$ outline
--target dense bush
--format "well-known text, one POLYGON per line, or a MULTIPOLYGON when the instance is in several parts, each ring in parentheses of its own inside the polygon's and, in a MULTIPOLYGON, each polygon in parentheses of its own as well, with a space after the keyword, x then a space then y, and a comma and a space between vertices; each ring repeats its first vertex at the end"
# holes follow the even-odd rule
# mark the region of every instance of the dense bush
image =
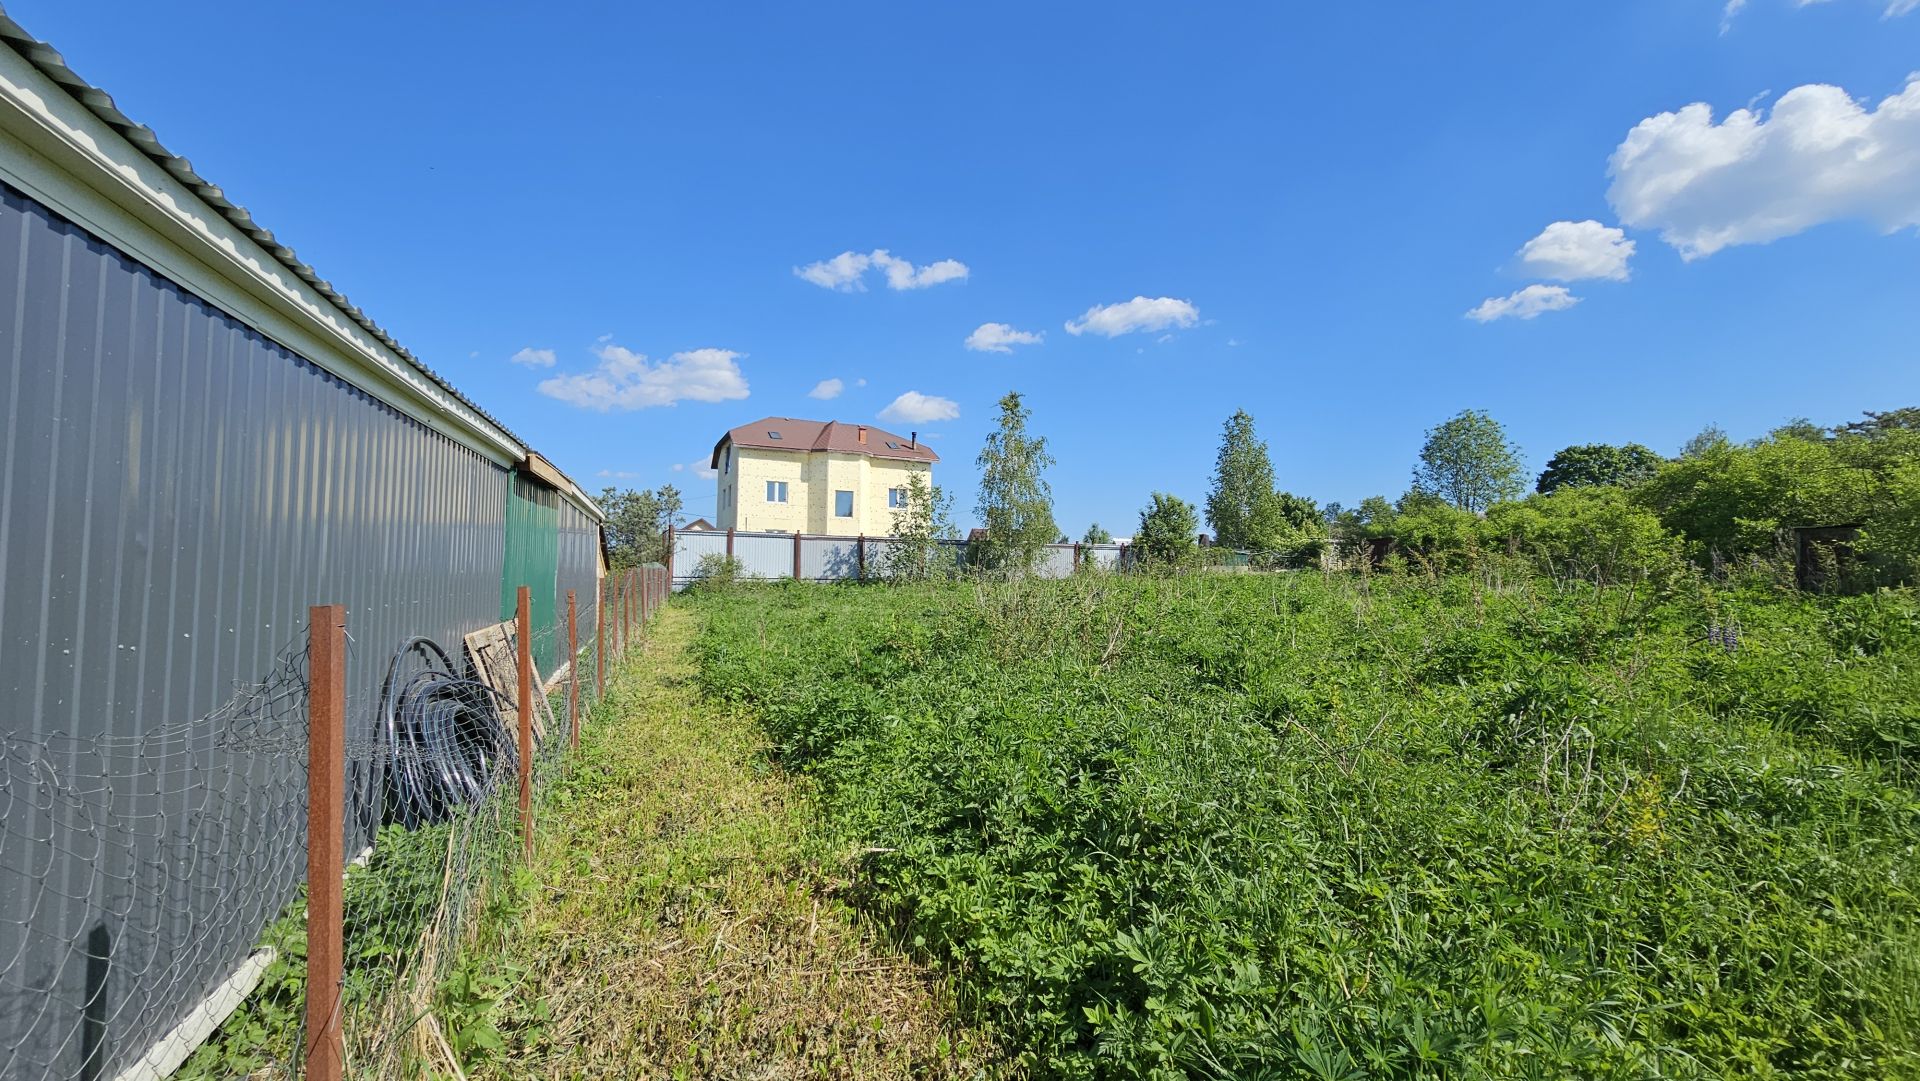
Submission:
POLYGON ((1541 571, 1554 576, 1581 578, 1602 584, 1647 581, 1665 585, 1681 573, 1684 566, 1680 540, 1665 530, 1655 514, 1634 502, 1622 487, 1564 487, 1550 494, 1498 505, 1489 512, 1479 532, 1510 554, 1525 556, 1535 561, 1541 571))
MULTIPOLYGON (((711 695, 755 705, 789 765, 817 778, 825 813, 860 863, 861 900, 911 947, 948 966, 972 1007, 999 1027, 1038 1077, 1909 1077, 1920 1075, 1920 810, 1914 761, 1920 737, 1920 602, 1904 590, 1829 600, 1683 583, 1667 591, 1555 581, 1491 590, 1482 576, 1331 578, 1297 574, 1077 580, 894 590, 750 589, 702 597, 701 675, 711 695)), ((1535 505, 1503 521, 1529 544, 1587 544, 1564 526, 1598 507, 1640 545, 1644 522, 1608 502, 1535 505)))

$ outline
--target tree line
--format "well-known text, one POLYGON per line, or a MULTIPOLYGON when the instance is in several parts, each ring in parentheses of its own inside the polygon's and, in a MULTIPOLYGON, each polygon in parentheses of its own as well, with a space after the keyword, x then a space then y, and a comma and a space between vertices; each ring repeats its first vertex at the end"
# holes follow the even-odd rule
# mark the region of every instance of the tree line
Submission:
MULTIPOLYGON (((1181 568, 1207 559, 1199 540, 1202 513, 1214 548, 1237 552, 1256 568, 1401 561, 1447 570, 1490 555, 1528 556, 1553 573, 1612 580, 1672 574, 1687 564, 1717 570, 1735 562, 1784 564, 1804 556, 1796 537, 1819 530, 1819 554, 1856 583, 1909 582, 1920 576, 1920 408, 1901 408, 1826 427, 1799 418, 1743 444, 1710 425, 1668 458, 1639 443, 1570 445, 1554 453, 1529 487, 1520 449, 1485 411, 1467 409, 1427 431, 1406 492, 1323 506, 1279 486, 1269 448, 1244 409, 1225 420, 1205 501, 1200 508, 1166 492, 1150 492, 1132 541, 1136 560, 1147 567, 1181 568)), ((982 527, 967 558, 975 567, 1014 573, 1032 570, 1048 545, 1067 541, 1054 516, 1048 440, 1031 430, 1032 414, 1017 391, 1000 398, 998 419, 976 459, 981 475, 974 509, 982 527)), ((893 522, 895 574, 921 578, 951 569, 952 501, 941 488, 916 475, 893 522)), ((665 560, 665 531, 681 512, 681 495, 670 484, 655 491, 603 491, 609 553, 617 567, 665 560)), ((1094 522, 1081 543, 1108 544, 1112 534, 1094 522)))

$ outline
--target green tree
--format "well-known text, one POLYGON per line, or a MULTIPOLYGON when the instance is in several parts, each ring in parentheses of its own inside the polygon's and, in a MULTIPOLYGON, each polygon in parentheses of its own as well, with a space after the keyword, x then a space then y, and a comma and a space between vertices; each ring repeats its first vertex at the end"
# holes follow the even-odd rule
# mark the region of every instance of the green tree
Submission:
POLYGON ((1198 519, 1194 508, 1183 500, 1165 493, 1154 492, 1148 507, 1142 510, 1138 529, 1132 542, 1137 556, 1145 566, 1164 568, 1183 566, 1193 562, 1197 554, 1198 519))
POLYGON ((1550 494, 1562 488, 1589 486, 1632 486, 1653 477, 1664 460, 1654 451, 1638 443, 1624 445, 1592 444, 1569 446, 1554 455, 1538 478, 1536 492, 1550 494))
POLYGON ((1274 475, 1267 445, 1256 437, 1253 417, 1239 409, 1224 423, 1211 489, 1206 500, 1206 513, 1218 546, 1239 549, 1259 549, 1267 546, 1269 538, 1265 532, 1277 526, 1277 508, 1273 507, 1274 475))
POLYGON ((982 555, 986 566, 1017 572, 1030 571, 1042 550, 1060 534, 1052 513, 1052 491, 1043 474, 1055 461, 1046 450, 1046 439, 1028 434, 1027 425, 1030 415, 1018 392, 1010 392, 999 401, 1000 418, 996 429, 990 433, 976 462, 982 473, 976 510, 986 531, 982 555))
POLYGON ((1920 430, 1920 407, 1903 407, 1888 411, 1862 411, 1867 420, 1850 422, 1833 428, 1833 434, 1838 437, 1858 436, 1868 438, 1877 438, 1892 432, 1920 430))
POLYGON ((678 525, 683 508, 682 496, 673 485, 664 485, 659 489, 624 490, 605 487, 597 501, 607 519, 604 527, 610 563, 614 569, 624 569, 651 562, 665 562, 665 533, 669 525, 678 525))
POLYGON ((1726 432, 1716 425, 1710 424, 1682 445, 1678 457, 1683 460, 1698 458, 1731 444, 1726 432))
POLYGON ((1522 471, 1518 448, 1508 440, 1502 426, 1484 411, 1465 410, 1427 433, 1414 476, 1414 490, 1445 500, 1457 509, 1481 514, 1496 502, 1519 497, 1523 490, 1522 471))
POLYGON ((954 564, 940 542, 953 536, 955 530, 951 521, 951 499, 922 472, 913 472, 907 477, 905 504, 892 514, 892 540, 887 576, 901 581, 919 581, 941 576, 953 569, 954 564))
POLYGON ((1112 535, 1096 522, 1090 525, 1083 536, 1081 543, 1091 545, 1104 545, 1112 543, 1112 535))

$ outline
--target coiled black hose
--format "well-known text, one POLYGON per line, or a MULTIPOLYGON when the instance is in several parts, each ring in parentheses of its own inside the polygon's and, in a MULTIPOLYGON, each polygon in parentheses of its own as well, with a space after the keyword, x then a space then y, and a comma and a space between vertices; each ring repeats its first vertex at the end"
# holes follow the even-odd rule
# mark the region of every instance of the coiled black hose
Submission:
POLYGON ((517 751, 498 710, 499 693, 480 681, 457 676, 443 648, 428 638, 416 637, 404 643, 392 658, 382 691, 382 723, 386 746, 387 820, 411 827, 444 821, 462 807, 479 803, 518 772, 517 751))

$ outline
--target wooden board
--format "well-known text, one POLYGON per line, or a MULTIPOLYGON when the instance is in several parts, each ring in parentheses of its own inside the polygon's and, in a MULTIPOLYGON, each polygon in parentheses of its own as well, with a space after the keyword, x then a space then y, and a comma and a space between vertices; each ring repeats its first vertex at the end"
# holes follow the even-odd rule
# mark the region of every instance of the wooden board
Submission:
MULTIPOLYGON (((468 658, 476 677, 501 695, 496 701, 508 732, 516 731, 518 725, 517 648, 514 622, 507 621, 480 629, 465 636, 464 643, 468 658)), ((536 664, 533 669, 535 683, 533 729, 537 739, 543 740, 553 716, 546 694, 540 691, 545 686, 536 664)))

